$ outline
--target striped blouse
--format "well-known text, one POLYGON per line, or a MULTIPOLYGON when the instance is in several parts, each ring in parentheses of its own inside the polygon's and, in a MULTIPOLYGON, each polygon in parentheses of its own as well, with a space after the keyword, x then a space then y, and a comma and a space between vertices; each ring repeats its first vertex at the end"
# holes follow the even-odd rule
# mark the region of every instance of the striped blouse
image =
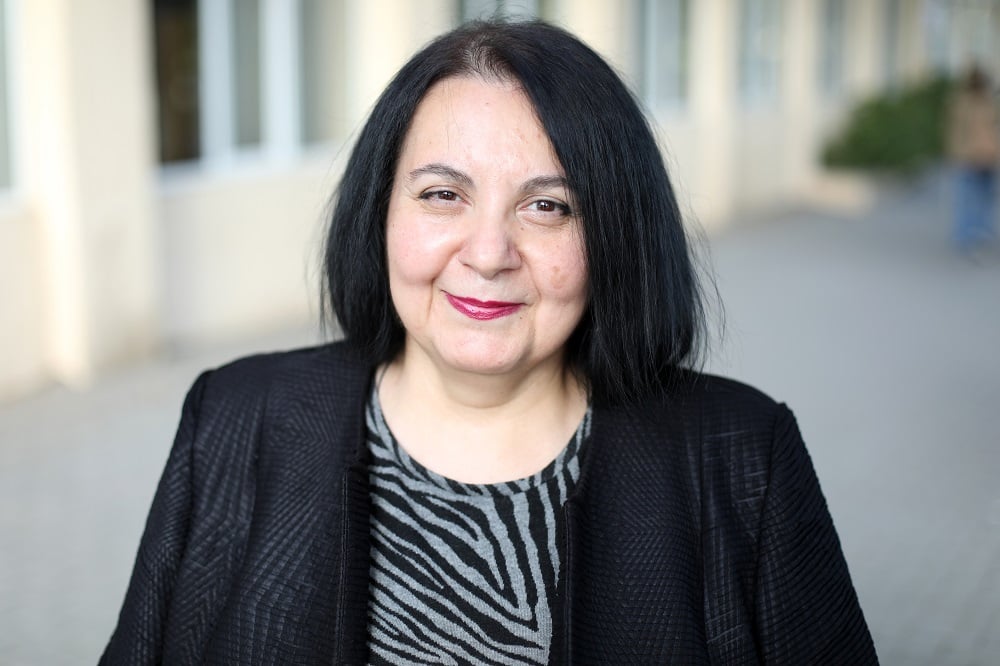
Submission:
POLYGON ((464 484, 438 475, 416 462, 399 446, 386 424, 374 389, 367 408, 368 445, 373 459, 369 471, 372 491, 369 620, 369 659, 371 664, 546 664, 552 635, 552 601, 559 575, 561 507, 579 475, 579 452, 590 431, 591 412, 589 408, 568 445, 546 468, 532 476, 499 484, 464 484))

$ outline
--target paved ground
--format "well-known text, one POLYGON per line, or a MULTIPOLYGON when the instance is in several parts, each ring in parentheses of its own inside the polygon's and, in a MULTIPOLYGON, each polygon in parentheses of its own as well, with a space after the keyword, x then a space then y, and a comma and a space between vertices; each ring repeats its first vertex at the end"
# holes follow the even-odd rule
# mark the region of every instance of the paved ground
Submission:
MULTIPOLYGON (((940 178, 929 178, 915 187, 888 193, 869 214, 857 216, 802 211, 748 223, 712 242, 713 261, 727 314, 727 334, 709 367, 751 382, 793 406, 810 447, 883 663, 892 666, 983 666, 1000 663, 1000 252, 995 248, 973 262, 953 255, 946 242, 947 197, 940 178)), ((128 369, 84 394, 57 389, 18 403, 0 406, 0 663, 8 666, 93 663, 113 626, 148 504, 174 429, 184 391, 200 369, 247 351, 290 346, 315 340, 310 332, 295 332, 128 369)))

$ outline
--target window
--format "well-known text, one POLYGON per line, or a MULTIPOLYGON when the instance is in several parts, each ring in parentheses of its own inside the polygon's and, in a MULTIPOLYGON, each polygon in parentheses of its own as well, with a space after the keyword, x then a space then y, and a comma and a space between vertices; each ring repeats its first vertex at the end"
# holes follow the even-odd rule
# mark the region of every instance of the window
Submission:
POLYGON ((683 104, 687 96, 689 59, 689 0, 646 0, 643 4, 642 18, 643 58, 643 71, 642 82, 646 101, 654 108, 677 107, 683 104))
POLYGON ((234 111, 233 118, 235 124, 234 141, 237 146, 255 146, 260 144, 262 138, 261 121, 261 49, 260 2, 256 0, 229 0, 230 4, 229 10, 233 26, 231 37, 234 111))
POLYGON ((844 80, 844 69, 846 10, 845 0, 823 0, 820 16, 821 51, 819 61, 819 80, 822 93, 828 96, 835 96, 843 92, 844 80))
POLYGON ((540 0, 461 0, 459 4, 459 17, 462 22, 477 19, 487 19, 493 16, 502 16, 517 19, 528 19, 540 17, 540 0))
POLYGON ((198 24, 195 0, 154 0, 154 48, 155 54, 160 162, 167 162, 194 159, 200 155, 200 133, 199 120, 200 100, 198 94, 198 24))
POLYGON ((781 66, 781 0, 742 0, 739 27, 739 89, 742 102, 749 107, 770 106, 777 102, 779 94, 781 66))
POLYGON ((899 0, 887 0, 885 7, 884 26, 884 35, 883 80, 890 87, 897 83, 899 76, 899 56, 901 21, 901 9, 899 0))
POLYGON ((161 163, 195 160, 222 162, 241 155, 290 155, 307 145, 329 141, 335 137, 334 84, 342 62, 331 34, 341 24, 343 0, 153 0, 160 149, 161 163))
POLYGON ((924 16, 925 40, 928 52, 928 60, 937 72, 946 73, 949 69, 949 48, 950 18, 949 9, 947 4, 948 0, 930 0, 926 8, 924 16))
POLYGON ((341 93, 343 86, 337 86, 337 74, 345 70, 344 52, 338 46, 338 40, 331 38, 335 26, 344 25, 344 2, 331 0, 301 0, 299 23, 299 53, 300 95, 299 142, 304 145, 317 144, 332 141, 337 135, 338 109, 345 106, 337 95, 341 93))

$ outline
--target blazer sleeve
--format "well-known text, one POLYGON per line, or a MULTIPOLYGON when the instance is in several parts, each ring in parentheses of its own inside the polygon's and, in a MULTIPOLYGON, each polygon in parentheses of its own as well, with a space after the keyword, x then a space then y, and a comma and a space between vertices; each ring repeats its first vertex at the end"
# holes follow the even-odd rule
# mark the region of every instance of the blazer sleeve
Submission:
POLYGON ((141 540, 131 578, 116 628, 99 662, 102 666, 152 664, 162 663, 164 634, 172 591, 186 548, 190 524, 192 495, 192 450, 198 423, 200 405, 208 373, 204 373, 195 382, 185 399, 179 428, 153 500, 141 540))
POLYGON ((859 665, 878 664, 873 643, 856 596, 836 532, 812 464, 793 416, 782 404, 775 422, 768 486, 761 517, 755 596, 758 641, 764 664, 859 665))

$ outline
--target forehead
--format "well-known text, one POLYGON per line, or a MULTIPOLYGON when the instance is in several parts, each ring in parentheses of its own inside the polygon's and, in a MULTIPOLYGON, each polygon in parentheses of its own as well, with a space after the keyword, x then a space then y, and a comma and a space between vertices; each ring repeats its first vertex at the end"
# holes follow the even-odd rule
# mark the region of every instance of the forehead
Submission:
POLYGON ((507 79, 486 79, 474 75, 445 78, 431 86, 418 104, 403 142, 400 159, 425 157, 427 153, 463 154, 478 148, 495 147, 496 157, 500 157, 504 150, 544 154, 555 161, 551 142, 540 121, 534 107, 519 82, 507 79))
POLYGON ((464 108, 464 106, 481 104, 489 106, 498 98, 514 102, 534 115, 534 109, 519 81, 515 79, 493 77, 485 78, 474 73, 447 77, 436 82, 428 88, 418 105, 414 114, 414 121, 419 116, 435 112, 444 106, 464 108))

